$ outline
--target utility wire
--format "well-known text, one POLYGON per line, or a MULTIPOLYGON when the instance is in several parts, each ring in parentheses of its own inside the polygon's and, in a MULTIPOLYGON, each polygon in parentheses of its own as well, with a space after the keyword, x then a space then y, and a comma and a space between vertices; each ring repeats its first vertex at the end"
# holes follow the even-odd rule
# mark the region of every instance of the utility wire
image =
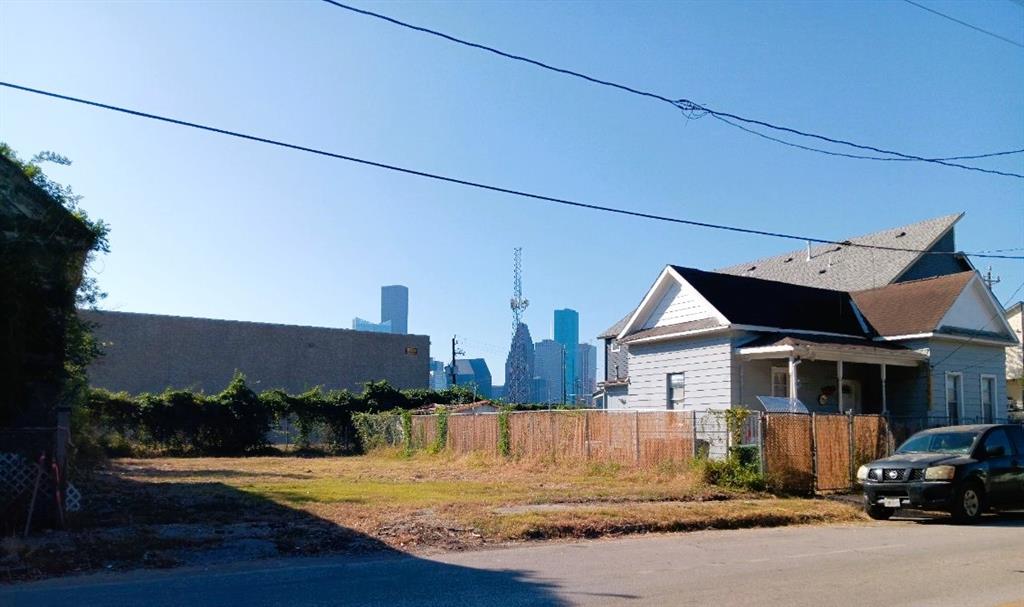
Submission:
MULTIPOLYGON (((713 115, 714 118, 724 123, 753 135, 784 145, 814 152, 853 159, 863 159, 881 161, 910 162, 914 161, 913 159, 898 157, 889 157, 843 153, 806 146, 774 137, 753 129, 748 128, 717 115, 713 115)), ((986 158, 1017 154, 1024 152, 1024 148, 1015 150, 975 155, 927 159, 931 161, 939 161, 962 160, 986 158)))
POLYGON ((1011 44, 1020 48, 1024 48, 1024 44, 1018 42, 1009 38, 1004 37, 966 22, 940 12, 918 3, 911 0, 903 0, 907 3, 921 9, 943 18, 981 33, 1011 44))
MULTIPOLYGON (((454 43, 495 54, 504 58, 529 64, 557 73, 582 79, 592 83, 613 88, 636 95, 667 103, 679 110, 689 119, 695 119, 705 115, 728 119, 808 138, 813 138, 833 144, 846 146, 910 160, 932 163, 974 171, 1024 179, 1024 175, 961 164, 938 158, 927 158, 799 130, 710 108, 687 99, 672 99, 663 95, 595 77, 579 72, 554 66, 537 60, 503 51, 496 48, 462 39, 439 31, 411 24, 382 14, 348 5, 335 0, 322 0, 332 6, 385 21, 401 27, 438 37, 454 43)), ((839 156, 844 154, 793 144, 802 149, 839 156)), ((1019 153, 1015 151, 978 155, 982 157, 1019 153)), ((732 126, 736 124, 726 122, 732 126)))
MULTIPOLYGON (((871 245, 748 228, 697 221, 606 206, 522 191, 418 170, 300 145, 163 116, 1 81, 0 86, 44 96, 121 113, 270 145, 309 153, 439 181, 526 198, 568 206, 672 223, 733 232, 824 244, 922 254, 955 255, 960 253, 944 251, 934 251, 877 245, 871 245)), ((975 257, 1024 260, 1024 256, 963 253, 975 257)))

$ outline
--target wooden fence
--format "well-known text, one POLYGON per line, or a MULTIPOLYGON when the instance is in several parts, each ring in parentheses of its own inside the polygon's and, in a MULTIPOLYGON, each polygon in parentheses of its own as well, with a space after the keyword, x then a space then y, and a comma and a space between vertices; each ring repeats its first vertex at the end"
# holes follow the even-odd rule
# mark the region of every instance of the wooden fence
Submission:
MULTIPOLYGON (((737 442, 757 448, 761 468, 776 486, 795 492, 848 490, 854 486, 855 470, 862 464, 890 453, 894 445, 885 417, 874 415, 753 413, 738 432, 729 432, 721 412, 560 410, 550 411, 513 412, 508 414, 508 456, 517 459, 528 459, 609 461, 629 465, 648 466, 668 462, 686 462, 702 454, 721 458, 737 442)), ((499 413, 455 414, 448 416, 445 448, 456 453, 484 452, 498 454, 501 437, 499 413)), ((438 433, 438 417, 433 414, 413 417, 412 442, 413 448, 427 448, 436 444, 438 433)))

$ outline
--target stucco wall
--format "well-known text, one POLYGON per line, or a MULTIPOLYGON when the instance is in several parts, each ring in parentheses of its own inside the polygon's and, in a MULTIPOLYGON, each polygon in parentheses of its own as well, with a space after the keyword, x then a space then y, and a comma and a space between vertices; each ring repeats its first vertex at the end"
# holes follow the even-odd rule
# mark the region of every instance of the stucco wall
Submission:
POLYGON ((429 381, 429 336, 398 335, 337 329, 118 312, 80 311, 81 316, 97 325, 94 331, 106 354, 89 366, 90 383, 96 387, 133 393, 161 391, 167 387, 200 389, 210 394, 226 387, 236 369, 243 372, 252 388, 258 391, 278 387, 294 394, 313 388, 361 390, 364 382, 385 379, 398 388, 426 388, 429 381))

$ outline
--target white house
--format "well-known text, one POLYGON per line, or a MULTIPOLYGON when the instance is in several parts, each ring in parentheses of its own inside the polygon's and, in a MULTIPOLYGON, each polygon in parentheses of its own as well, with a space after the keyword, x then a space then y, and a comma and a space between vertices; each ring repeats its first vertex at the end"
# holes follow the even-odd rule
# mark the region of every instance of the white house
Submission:
POLYGON ((899 264, 889 258, 888 251, 843 245, 795 253, 748 264, 746 275, 737 275, 736 267, 716 272, 667 265, 632 313, 603 334, 607 373, 598 395, 607 408, 654 409, 701 409, 737 406, 758 408, 764 395, 797 399, 813 412, 887 413, 896 416, 945 418, 949 422, 1005 418, 1005 348, 1016 341, 999 305, 980 276, 961 256, 952 254, 952 227, 960 216, 951 216, 859 238, 877 243, 885 233, 897 241, 916 235, 907 247, 949 252, 933 254, 894 252, 899 264), (797 284, 830 274, 831 288, 797 284), (759 271, 775 280, 756 277, 759 271), (805 264, 798 270, 788 269, 794 264, 805 264), (864 260, 878 255, 874 265, 864 260), (854 288, 834 288, 847 283, 854 288))

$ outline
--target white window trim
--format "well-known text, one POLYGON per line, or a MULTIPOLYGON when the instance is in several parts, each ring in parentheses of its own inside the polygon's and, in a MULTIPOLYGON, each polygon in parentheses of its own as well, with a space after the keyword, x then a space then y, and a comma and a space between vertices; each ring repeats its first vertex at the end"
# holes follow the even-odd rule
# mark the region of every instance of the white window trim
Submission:
POLYGON ((775 386, 774 377, 776 372, 780 372, 786 375, 787 380, 786 383, 786 390, 788 393, 789 385, 789 371, 788 367, 772 366, 770 373, 770 389, 772 397, 787 397, 791 396, 787 394, 779 395, 775 394, 775 386))
POLYGON ((673 372, 666 374, 666 409, 673 410, 681 410, 685 409, 686 391, 685 385, 686 381, 685 376, 686 376, 685 372, 673 372), (683 381, 683 397, 678 403, 673 400, 673 394, 672 377, 677 375, 682 377, 683 381))
POLYGON ((992 380, 992 389, 990 406, 991 410, 991 418, 983 421, 986 423, 993 423, 996 418, 996 404, 998 399, 997 376, 993 374, 981 374, 979 380, 979 405, 981 409, 982 418, 985 417, 984 401, 985 391, 985 380, 988 379, 992 380))
POLYGON ((613 340, 610 345, 610 352, 616 353, 621 351, 621 347, 617 340, 613 340))
POLYGON ((958 416, 958 423, 961 423, 964 418, 964 390, 963 373, 958 371, 946 371, 945 375, 944 392, 943 401, 945 405, 943 412, 948 418, 949 414, 949 407, 948 396, 950 377, 955 376, 960 377, 959 386, 959 391, 957 404, 958 416))

